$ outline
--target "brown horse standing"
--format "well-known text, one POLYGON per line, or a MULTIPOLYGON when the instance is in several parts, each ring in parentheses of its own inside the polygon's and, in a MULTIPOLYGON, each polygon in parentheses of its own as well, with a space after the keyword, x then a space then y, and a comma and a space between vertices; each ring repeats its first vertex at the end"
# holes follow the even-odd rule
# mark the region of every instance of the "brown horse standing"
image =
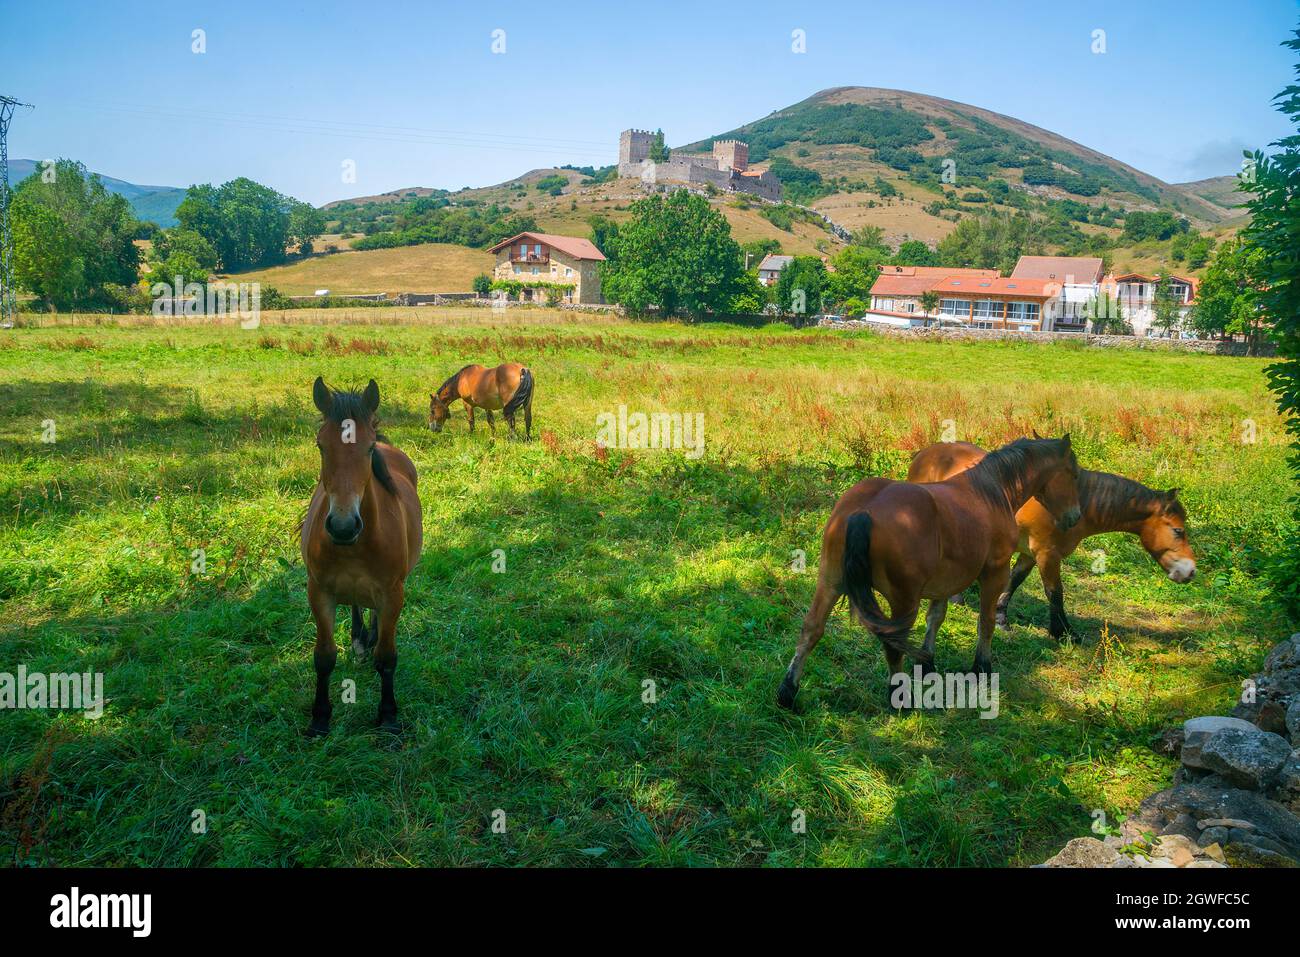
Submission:
POLYGON ((308 735, 328 734, 332 709, 329 697, 329 677, 336 663, 335 616, 338 604, 351 604, 353 648, 361 656, 372 649, 382 688, 377 722, 384 731, 399 731, 393 681, 397 660, 395 641, 397 621, 404 603, 404 583, 418 560, 422 544, 421 506, 416 492, 417 476, 413 462, 378 431, 379 386, 372 379, 364 392, 333 391, 318 376, 313 387, 314 403, 324 418, 316 437, 321 456, 321 474, 301 530, 301 549, 308 576, 307 592, 316 628, 314 663, 318 681, 308 735), (371 608, 370 627, 365 629, 362 611, 371 608))
POLYGON ((822 636, 829 613, 844 594, 863 623, 883 644, 891 675, 899 673, 906 653, 928 670, 933 666, 933 653, 911 643, 908 637, 923 598, 946 600, 977 580, 980 584, 981 607, 974 673, 991 673, 991 645, 996 601, 1007 583, 1010 559, 1018 541, 1014 513, 1033 495, 1045 501, 1064 526, 1072 525, 1079 517, 1076 483, 1078 468, 1068 435, 1060 439, 1019 440, 989 455, 975 467, 944 482, 924 485, 879 478, 864 480, 847 491, 834 506, 823 536, 818 584, 795 653, 777 694, 782 707, 792 707, 806 658, 822 636), (886 617, 872 590, 879 590, 890 606, 886 617))
MULTIPOLYGON (((1080 470, 1078 486, 1082 520, 1069 530, 1060 530, 1042 504, 1033 498, 1022 506, 1016 516, 1020 534, 1017 553, 1008 587, 997 602, 996 619, 998 627, 1005 627, 1010 599, 1034 567, 1038 567, 1049 606, 1049 633, 1058 640, 1070 632, 1060 574, 1062 560, 1072 554, 1086 537, 1107 532, 1124 532, 1137 535, 1150 555, 1174 582, 1185 583, 1194 577, 1197 563, 1186 532, 1186 514, 1175 489, 1163 492, 1111 473, 1080 470)), ((971 443, 955 442, 930 445, 914 455, 907 479, 914 482, 940 482, 980 462, 988 453, 971 443)), ((933 637, 927 633, 927 642, 933 644, 933 637)))
POLYGON ((476 407, 485 410, 490 428, 495 431, 494 410, 502 410, 512 435, 517 435, 515 416, 521 407, 524 412, 526 437, 531 438, 532 407, 534 384, 532 373, 528 368, 518 363, 511 362, 502 364, 490 369, 478 364, 467 365, 450 378, 435 392, 430 394, 429 426, 435 432, 440 432, 450 415, 450 404, 460 398, 465 403, 470 430, 474 430, 474 411, 476 407))

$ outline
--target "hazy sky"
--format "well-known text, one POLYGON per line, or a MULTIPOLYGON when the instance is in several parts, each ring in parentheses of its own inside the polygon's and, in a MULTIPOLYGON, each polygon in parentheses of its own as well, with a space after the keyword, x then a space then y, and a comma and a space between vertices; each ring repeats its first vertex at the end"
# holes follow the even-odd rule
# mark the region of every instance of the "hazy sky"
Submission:
POLYGON ((991 109, 1050 129, 1173 183, 1236 171, 1242 147, 1260 147, 1290 132, 1270 101, 1292 78, 1293 57, 1278 45, 1300 22, 1296 0, 1238 0, 1234 2, 945 3, 920 0, 890 3, 741 3, 388 2, 64 2, 60 0, 0 0, 0 91, 37 105, 16 115, 10 135, 10 158, 76 157, 95 171, 137 183, 183 186, 247 176, 314 203, 415 185, 453 188, 493 184, 542 165, 613 163, 620 129, 662 127, 670 144, 685 143, 733 128, 834 85, 880 86, 932 94, 991 109), (792 53, 792 30, 805 31, 806 53, 792 53), (1096 30, 1105 30, 1106 53, 1092 53, 1096 30), (206 53, 193 52, 195 30, 205 31, 206 53), (496 30, 504 31, 504 53, 492 52, 496 30), (348 160, 355 164, 356 183, 343 181, 348 160))

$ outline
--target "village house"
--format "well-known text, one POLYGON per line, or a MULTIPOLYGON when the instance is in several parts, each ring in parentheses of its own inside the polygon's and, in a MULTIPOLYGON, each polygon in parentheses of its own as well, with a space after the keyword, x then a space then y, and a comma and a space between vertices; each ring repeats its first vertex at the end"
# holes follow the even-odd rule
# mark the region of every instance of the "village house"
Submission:
MULTIPOLYGON (((1129 273, 1117 276, 1107 276, 1101 284, 1105 294, 1119 301, 1122 316, 1131 326, 1136 335, 1151 335, 1163 331, 1154 328, 1156 291, 1162 279, 1161 275, 1147 275, 1135 273, 1129 273)), ((1166 280, 1178 307, 1179 322, 1185 320, 1194 306, 1198 284, 1194 278, 1169 275, 1166 280)))
POLYGON ((548 293, 559 295, 560 301, 567 303, 588 304, 602 304, 599 265, 606 258, 593 243, 586 239, 534 232, 524 232, 502 241, 488 250, 498 257, 492 278, 499 281, 521 283, 517 298, 523 302, 548 300, 548 293))
POLYGON ((765 286, 775 285, 782 269, 793 260, 793 256, 787 255, 767 254, 758 265, 758 278, 760 283, 765 286))
POLYGON ((1060 299, 1052 327, 1056 331, 1085 331, 1089 320, 1090 304, 1097 298, 1104 273, 1104 263, 1100 257, 1021 256, 1011 274, 1011 279, 1038 280, 1056 283, 1060 285, 1060 299))

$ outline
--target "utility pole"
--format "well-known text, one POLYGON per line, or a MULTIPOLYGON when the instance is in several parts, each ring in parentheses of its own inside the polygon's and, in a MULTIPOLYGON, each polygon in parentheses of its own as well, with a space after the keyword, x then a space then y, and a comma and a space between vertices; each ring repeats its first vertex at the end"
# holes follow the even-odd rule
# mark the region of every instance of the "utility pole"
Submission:
POLYGON ((22 103, 11 97, 0 95, 0 326, 11 327, 16 318, 16 292, 14 282, 14 250, 9 213, 10 194, 7 146, 8 125, 17 106, 32 108, 31 104, 22 103))

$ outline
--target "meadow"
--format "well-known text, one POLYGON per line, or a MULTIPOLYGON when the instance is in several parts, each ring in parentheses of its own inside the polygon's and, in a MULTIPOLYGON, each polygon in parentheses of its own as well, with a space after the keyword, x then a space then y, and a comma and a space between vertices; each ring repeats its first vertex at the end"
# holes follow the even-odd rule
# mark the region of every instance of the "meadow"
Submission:
MULTIPOLYGON (((0 332, 0 670, 103 671, 105 714, 23 710, 0 713, 0 852, 14 865, 768 865, 966 866, 1035 864, 1090 828, 1098 808, 1112 827, 1176 767, 1157 747, 1161 730, 1196 714, 1225 712, 1268 648, 1295 629, 1271 601, 1260 569, 1286 522, 1285 440, 1258 360, 1051 344, 907 342, 862 332, 640 322, 547 310, 307 310, 263 318, 262 328, 86 318, 0 332), (972 711, 893 713, 880 646, 838 608, 806 671, 795 714, 773 700, 814 588, 821 527, 837 495, 866 474, 904 476, 910 452, 938 438, 949 420, 958 437, 992 447, 1029 432, 1071 433, 1081 464, 1181 490, 1200 572, 1187 586, 1170 583, 1131 536, 1100 536, 1104 572, 1082 550, 1065 563, 1066 604, 1081 640, 1053 643, 1037 574, 1017 595, 1010 629, 993 640, 1001 713, 989 721, 972 711), (337 386, 380 382, 383 429, 418 465, 426 542, 399 626, 396 689, 406 732, 396 740, 373 731, 379 684, 370 664, 353 661, 341 613, 333 734, 304 738, 312 692, 311 627, 296 531, 319 471, 310 383, 318 373, 337 386), (461 405, 441 435, 425 428, 429 391, 466 362, 526 361, 537 378, 533 442, 468 431, 461 405), (704 454, 597 447, 596 415, 619 409, 704 413, 704 454), (344 680, 356 681, 356 704, 340 700, 344 680)), ((974 650, 974 614, 954 606, 937 643, 940 669, 967 670, 974 650)))

